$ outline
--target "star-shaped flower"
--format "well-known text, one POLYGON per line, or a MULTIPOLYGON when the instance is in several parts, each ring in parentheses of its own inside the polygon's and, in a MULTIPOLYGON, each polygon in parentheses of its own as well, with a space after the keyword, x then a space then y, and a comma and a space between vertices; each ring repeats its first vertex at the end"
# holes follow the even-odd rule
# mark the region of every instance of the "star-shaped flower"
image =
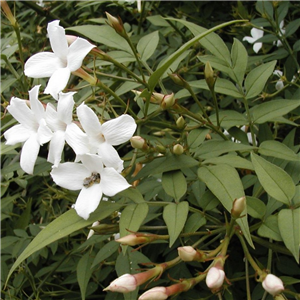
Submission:
POLYGON ((29 174, 33 174, 34 167, 39 151, 41 145, 48 142, 52 136, 52 132, 45 122, 45 110, 43 105, 38 99, 38 94, 40 85, 33 87, 29 92, 30 109, 25 100, 14 97, 11 100, 10 104, 7 108, 11 114, 20 124, 14 126, 7 130, 4 134, 5 139, 7 140, 6 144, 13 145, 20 142, 24 142, 21 153, 20 160, 20 164, 22 169, 29 174))
POLYGON ((53 52, 44 52, 38 53, 30 57, 25 64, 24 72, 26 76, 34 78, 41 78, 50 77, 44 93, 50 94, 57 100, 59 92, 63 90, 67 84, 71 73, 79 69, 85 56, 89 53, 91 49, 95 47, 86 40, 79 37, 69 46, 66 37, 64 28, 59 25, 59 20, 56 20, 49 23, 47 29, 50 42, 53 52))
POLYGON ((76 154, 86 154, 90 149, 86 146, 88 142, 87 136, 82 131, 73 121, 72 116, 74 104, 73 95, 76 93, 72 92, 68 93, 59 93, 59 100, 56 108, 50 103, 47 104, 46 111, 46 121, 49 127, 52 129, 53 133, 49 146, 48 161, 54 164, 54 166, 58 166, 61 160, 61 155, 66 141, 69 144, 76 154))
MULTIPOLYGON (((244 37, 243 40, 243 41, 247 41, 249 43, 254 44, 253 47, 254 52, 257 53, 262 47, 262 43, 260 42, 257 43, 256 41, 261 38, 264 34, 264 31, 256 28, 252 28, 250 34, 251 32, 251 37, 249 36, 244 37)), ((264 28, 262 27, 261 27, 262 29, 264 28)))
POLYGON ((120 192, 130 187, 125 178, 117 172, 114 168, 104 167, 100 156, 93 154, 84 154, 79 157, 82 163, 67 162, 59 165, 58 167, 54 167, 50 173, 55 183, 64 188, 71 190, 80 190, 80 192, 75 203, 74 207, 78 215, 84 219, 88 219, 90 214, 97 208, 101 200, 103 194, 111 197, 120 192))
POLYGON ((106 167, 113 167, 120 173, 123 169, 123 162, 120 158, 118 153, 113 146, 119 145, 128 141, 132 136, 136 129, 136 124, 134 120, 131 116, 125 114, 101 124, 97 116, 93 111, 93 110, 83 103, 77 109, 77 115, 80 122, 85 132, 87 133, 89 140, 90 153, 98 153, 101 157, 103 162, 106 167))

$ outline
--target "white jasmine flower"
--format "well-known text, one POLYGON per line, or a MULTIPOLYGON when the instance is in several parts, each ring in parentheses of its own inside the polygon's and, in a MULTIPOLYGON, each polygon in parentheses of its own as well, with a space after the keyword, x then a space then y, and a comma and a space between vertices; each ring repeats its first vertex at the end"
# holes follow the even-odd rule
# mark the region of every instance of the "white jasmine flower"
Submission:
POLYGON ((74 104, 73 95, 76 93, 72 92, 67 93, 59 93, 59 100, 57 104, 57 109, 50 103, 47 104, 46 111, 46 120, 48 125, 54 133, 50 142, 48 157, 48 161, 54 164, 54 166, 58 166, 61 160, 61 155, 66 141, 70 145, 76 154, 83 154, 87 153, 89 149, 86 145, 88 141, 86 134, 82 132, 82 131, 76 124, 72 122, 72 116, 74 104))
MULTIPOLYGON (((283 19, 280 23, 279 28, 279 36, 283 36, 285 34, 284 21, 283 19)), ((282 43, 279 39, 278 41, 274 41, 274 43, 272 43, 278 47, 282 46, 282 43)))
MULTIPOLYGON (((258 52, 262 47, 262 43, 260 42, 257 43, 256 41, 261 38, 264 34, 264 31, 256 28, 252 28, 250 34, 251 32, 251 37, 249 36, 244 37, 243 40, 243 41, 247 41, 248 43, 253 44, 253 49, 255 53, 259 53, 258 52)), ((262 27, 261 27, 262 29, 264 28, 262 27)))
POLYGON ((33 174, 34 167, 39 151, 41 145, 48 142, 52 136, 52 132, 45 122, 45 110, 43 105, 38 99, 38 94, 40 85, 39 85, 32 88, 29 92, 30 109, 25 100, 14 97, 11 100, 10 105, 6 108, 11 114, 20 124, 14 126, 7 130, 4 134, 5 139, 7 140, 6 144, 13 145, 20 142, 24 142, 21 153, 20 160, 20 166, 27 174, 33 174))
POLYGON ((38 53, 30 57, 25 64, 24 72, 27 77, 38 78, 50 77, 44 93, 51 94, 53 98, 58 99, 58 93, 64 89, 68 82, 71 72, 78 70, 81 66, 84 58, 95 46, 91 44, 86 40, 78 37, 69 47, 68 44, 64 28, 59 25, 59 20, 56 20, 49 23, 47 29, 50 42, 53 52, 44 52, 38 53))
POLYGON ((103 162, 106 167, 113 167, 120 173, 123 169, 123 162, 120 158, 118 153, 113 146, 119 145, 129 140, 132 136, 136 129, 136 124, 134 120, 131 116, 127 115, 122 115, 114 119, 112 119, 102 124, 99 121, 98 117, 93 111, 93 110, 83 103, 77 109, 77 114, 81 124, 89 139, 90 153, 98 153, 101 157, 103 162))
POLYGON ((101 200, 102 195, 104 194, 110 197, 130 187, 125 178, 117 172, 114 168, 104 167, 100 156, 93 154, 78 155, 82 163, 78 163, 68 162, 60 164, 58 167, 54 167, 50 173, 55 183, 64 188, 71 190, 80 190, 80 192, 75 203, 74 208, 79 216, 85 219, 89 218, 90 213, 96 210, 101 200))
POLYGON ((283 80, 281 79, 283 76, 283 72, 279 70, 276 70, 272 73, 275 75, 280 79, 276 82, 275 89, 277 90, 281 90, 284 86, 283 80))

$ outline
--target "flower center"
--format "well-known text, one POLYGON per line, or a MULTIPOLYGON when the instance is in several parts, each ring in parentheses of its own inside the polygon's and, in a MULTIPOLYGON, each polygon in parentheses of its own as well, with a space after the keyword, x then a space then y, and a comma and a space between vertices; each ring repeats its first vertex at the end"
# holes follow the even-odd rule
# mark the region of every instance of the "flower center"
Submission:
POLYGON ((92 186, 95 183, 100 183, 100 181, 101 177, 99 173, 95 172, 92 172, 91 176, 88 177, 83 180, 83 186, 87 188, 92 186))

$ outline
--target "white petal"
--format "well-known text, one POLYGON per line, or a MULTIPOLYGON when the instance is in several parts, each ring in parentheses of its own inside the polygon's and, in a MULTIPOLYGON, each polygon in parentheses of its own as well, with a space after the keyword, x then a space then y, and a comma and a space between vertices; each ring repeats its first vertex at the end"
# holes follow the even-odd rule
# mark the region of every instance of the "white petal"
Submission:
POLYGON ((134 119, 131 116, 127 115, 122 115, 114 119, 108 121, 103 124, 102 125, 102 134, 104 135, 105 139, 109 144, 114 145, 119 145, 123 143, 128 141, 131 138, 135 131, 137 126, 134 119))
POLYGON ((101 134, 101 125, 97 116, 92 109, 83 103, 77 108, 77 115, 80 122, 83 128, 88 135, 96 135, 101 134))
POLYGON ((32 134, 27 140, 24 144, 22 148, 20 160, 20 165, 23 170, 27 173, 29 174, 33 174, 33 171, 36 160, 39 152, 40 146, 39 142, 37 140, 37 134, 32 134))
POLYGON ((66 128, 66 141, 68 144, 74 151, 77 155, 80 154, 84 154, 89 152, 89 147, 88 138, 86 134, 82 132, 82 130, 74 123, 70 123, 66 128))
POLYGON ((76 211, 79 216, 85 219, 89 218, 90 213, 94 212, 98 206, 101 200, 102 194, 102 192, 100 184, 95 184, 87 188, 82 188, 82 189, 79 194, 74 207, 76 211))
POLYGON ((51 94, 54 99, 58 100, 58 95, 66 86, 68 82, 70 75, 70 70, 67 68, 59 68, 61 69, 57 69, 52 75, 49 80, 46 88, 44 92, 46 94, 51 94))
POLYGON ((59 20, 56 20, 49 23, 48 22, 47 30, 49 37, 51 47, 56 56, 66 61, 67 57, 68 49, 68 45, 67 40, 65 34, 65 30, 63 27, 59 26, 59 20))
POLYGON ((61 160, 61 157, 65 143, 65 132, 63 131, 56 131, 53 135, 53 136, 50 142, 48 156, 47 161, 51 162, 54 166, 55 167, 57 167, 59 164, 61 160))
POLYGON ((38 141, 42 146, 45 143, 49 142, 53 135, 53 133, 50 129, 46 124, 45 120, 43 118, 40 122, 40 125, 37 131, 38 137, 38 141))
POLYGON ((74 96, 75 92, 71 92, 67 93, 60 93, 59 96, 59 100, 57 106, 58 118, 66 124, 70 124, 72 121, 73 108, 75 103, 73 99, 73 94, 74 96))
POLYGON ((47 103, 45 114, 45 119, 48 126, 54 131, 59 130, 61 125, 58 119, 58 115, 56 109, 52 103, 47 103))
POLYGON ((113 196, 122 191, 130 187, 130 186, 124 177, 117 172, 114 168, 104 168, 100 175, 101 175, 100 185, 101 185, 103 193, 108 196, 113 196))
POLYGON ((253 44, 255 41, 256 40, 252 37, 247 36, 243 38, 243 41, 247 41, 249 43, 253 44))
POLYGON ((281 90, 284 86, 283 82, 284 81, 281 80, 277 81, 277 82, 275 86, 276 91, 277 90, 281 90))
POLYGON ((65 67, 63 63, 54 53, 50 52, 42 52, 34 55, 29 58, 26 62, 24 68, 24 72, 26 76, 33 78, 43 78, 50 77, 57 69, 65 67))
POLYGON ((262 47, 262 43, 256 43, 253 45, 253 49, 255 53, 259 53, 258 52, 262 47))
POLYGON ((273 73, 275 75, 279 77, 279 78, 283 76, 283 72, 279 70, 274 70, 273 73))
POLYGON ((68 52, 67 61, 68 59, 68 66, 71 71, 71 72, 75 71, 81 67, 82 63, 82 62, 85 57, 95 46, 90 43, 86 40, 79 37, 70 45, 68 52))
POLYGON ((38 125, 35 121, 35 116, 26 103, 26 100, 24 100, 17 98, 13 97, 11 100, 10 104, 7 108, 7 109, 14 118, 20 123, 30 130, 36 130, 38 125))
POLYGON ((31 131, 26 128, 21 124, 19 124, 12 127, 3 133, 6 140, 6 144, 9 145, 15 145, 15 144, 20 142, 24 142, 30 137, 31 133, 31 131))
POLYGON ((256 40, 260 38, 264 35, 264 31, 256 28, 252 28, 251 30, 251 34, 254 39, 256 40))
POLYGON ((85 155, 80 155, 79 157, 85 167, 90 170, 91 174, 93 172, 101 173, 101 172, 103 169, 103 164, 102 160, 100 156, 95 154, 83 154, 85 155))
POLYGON ((39 120, 44 117, 45 110, 43 105, 42 104, 38 99, 38 96, 40 85, 36 85, 38 86, 33 87, 29 92, 30 105, 31 109, 35 116, 36 120, 39 120))
POLYGON ((98 149, 98 154, 101 156, 103 163, 106 167, 111 167, 115 169, 120 173, 123 169, 123 160, 120 158, 118 153, 115 148, 106 142, 99 144, 98 149))
POLYGON ((54 182, 58 185, 64 188, 71 190, 79 190, 83 187, 83 183, 84 179, 90 176, 91 176, 91 174, 89 170, 85 168, 82 164, 70 162, 66 162, 66 163, 61 164, 57 167, 54 167, 50 173, 52 177, 54 182))

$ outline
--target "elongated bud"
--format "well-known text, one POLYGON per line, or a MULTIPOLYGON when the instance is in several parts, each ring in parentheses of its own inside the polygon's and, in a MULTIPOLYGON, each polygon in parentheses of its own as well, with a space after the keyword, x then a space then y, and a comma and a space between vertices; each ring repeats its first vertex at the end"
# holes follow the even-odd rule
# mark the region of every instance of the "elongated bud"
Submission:
POLYGON ((127 33, 126 32, 124 28, 122 20, 118 17, 119 18, 114 17, 108 13, 106 12, 105 11, 108 21, 109 25, 113 28, 114 28, 117 33, 122 36, 123 36, 127 33))
POLYGON ((216 80, 214 76, 214 72, 209 62, 206 62, 204 72, 206 82, 210 90, 213 90, 214 88, 215 82, 216 80))
POLYGON ((136 233, 138 234, 130 234, 121 238, 117 239, 116 242, 118 242, 124 245, 128 245, 133 246, 140 244, 148 243, 156 239, 156 236, 154 235, 146 234, 142 234, 136 233))
POLYGON ((161 106, 163 110, 170 108, 175 104, 175 100, 174 93, 168 95, 165 95, 163 98, 161 102, 161 106))
POLYGON ((4 13, 11 24, 13 26, 15 26, 17 22, 8 5, 6 1, 2 0, 0 2, 0 4, 2 8, 4 13))
POLYGON ((179 129, 183 129, 185 126, 186 125, 185 122, 184 118, 181 116, 176 120, 176 125, 178 128, 179 129))
POLYGON ((174 154, 179 155, 183 154, 184 150, 183 146, 179 144, 177 144, 173 146, 173 152, 174 154))
POLYGON ((269 293, 273 296, 275 296, 281 293, 284 289, 283 283, 281 279, 276 276, 272 274, 268 274, 265 278, 262 283, 263 288, 269 293))
POLYGON ((189 246, 185 246, 183 247, 179 247, 177 248, 178 252, 178 255, 182 261, 194 261, 196 256, 197 256, 197 252, 193 247, 189 246))
POLYGON ((134 276, 130 274, 123 274, 123 275, 119 277, 110 283, 111 284, 102 291, 110 291, 114 292, 127 293, 135 290, 137 286, 137 282, 134 276))
POLYGON ((166 152, 166 148, 162 145, 159 145, 159 144, 155 146, 155 150, 160 153, 164 154, 166 152))
POLYGON ((148 150, 149 147, 146 142, 142 137, 138 136, 134 136, 130 138, 131 146, 136 149, 139 149, 144 151, 148 150))
POLYGON ((242 198, 235 199, 233 203, 233 205, 231 211, 231 216, 236 219, 240 217, 241 213, 245 210, 246 206, 246 198, 244 197, 240 197, 242 198))
POLYGON ((163 300, 168 298, 168 296, 167 292, 166 287, 164 287, 158 286, 160 287, 155 287, 147 291, 141 295, 138 299, 139 300, 154 300, 152 299, 159 300, 163 300))
POLYGON ((218 290, 223 284, 225 277, 225 273, 223 270, 216 267, 211 267, 208 272, 206 278, 206 283, 209 288, 214 291, 218 290))
POLYGON ((172 74, 168 74, 171 79, 172 79, 174 83, 185 88, 189 85, 188 84, 179 74, 174 73, 172 74))

